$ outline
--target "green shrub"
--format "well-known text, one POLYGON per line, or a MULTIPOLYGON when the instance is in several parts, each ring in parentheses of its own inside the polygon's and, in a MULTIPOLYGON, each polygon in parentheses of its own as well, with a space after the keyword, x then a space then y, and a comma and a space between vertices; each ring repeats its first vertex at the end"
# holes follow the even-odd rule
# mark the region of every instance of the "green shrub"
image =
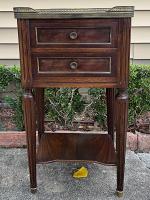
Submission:
POLYGON ((12 84, 12 82, 18 86, 16 87, 20 87, 20 68, 16 66, 15 65, 11 67, 7 67, 4 65, 0 65, 0 92, 4 91, 11 82, 12 84))
MULTIPOLYGON (((129 125, 134 124, 137 117, 142 114, 148 111, 150 111, 150 66, 144 65, 130 65, 129 88, 128 86, 129 100, 129 104, 128 117, 129 125)), ((95 112, 94 119, 94 120, 98 122, 104 129, 106 126, 106 112, 107 110, 106 105, 105 90, 103 89, 91 88, 93 89, 89 89, 89 94, 93 101, 92 106, 91 104, 94 114, 95 112)))
POLYGON ((90 107, 91 107, 93 111, 93 115, 94 121, 98 122, 98 123, 104 130, 107 127, 106 122, 107 115, 106 112, 107 112, 106 101, 105 89, 97 88, 91 88, 88 90, 88 94, 90 97, 91 103, 90 107))
POLYGON ((68 128, 72 126, 72 121, 73 121, 76 114, 78 113, 78 114, 82 112, 84 108, 85 102, 83 98, 80 94, 77 88, 70 89, 68 88, 55 88, 53 89, 46 89, 45 95, 46 103, 47 117, 52 120, 54 120, 66 128, 68 128))
POLYGON ((20 82, 21 82, 20 77, 20 67, 15 66, 15 65, 11 67, 7 67, 3 65, 0 65, 0 75, 1 79, 0 80, 0 92, 3 92, 11 83, 15 84, 16 89, 15 92, 15 96, 13 99, 12 95, 6 96, 4 99, 5 102, 9 104, 9 105, 14 111, 13 120, 18 130, 24 130, 23 114, 22 105, 22 90, 20 82))
POLYGON ((14 111, 14 115, 12 116, 12 120, 13 120, 18 130, 22 131, 23 129, 24 131, 24 120, 23 116, 22 101, 22 91, 18 91, 15 98, 13 98, 10 96, 6 96, 5 99, 5 103, 6 101, 9 105, 14 111))
POLYGON ((135 120, 137 117, 145 112, 150 111, 150 66, 140 65, 131 65, 130 68, 129 87, 128 92, 129 90, 129 124, 133 124, 135 120))
MULTIPOLYGON (((88 105, 93 114, 92 117, 96 121, 104 128, 106 127, 106 104, 105 91, 104 89, 92 88, 88 90, 89 101, 86 101, 79 92, 77 88, 72 89, 60 88, 56 88, 52 89, 45 89, 45 102, 46 106, 45 108, 46 114, 49 119, 54 120, 66 128, 69 128, 72 124, 73 119, 74 120, 75 116, 85 111, 85 109, 88 105)), ((131 65, 130 68, 129 87, 128 92, 129 90, 129 124, 133 124, 136 118, 141 114, 145 112, 150 111, 150 66, 140 65, 131 65)), ((15 66, 9 68, 1 65, 0 68, 0 92, 4 91, 11 82, 15 83, 16 87, 16 95, 14 99, 10 96, 5 98, 5 100, 13 109, 15 113, 13 119, 19 130, 23 130, 24 128, 23 118, 22 103, 22 90, 20 84, 20 68, 15 66)))

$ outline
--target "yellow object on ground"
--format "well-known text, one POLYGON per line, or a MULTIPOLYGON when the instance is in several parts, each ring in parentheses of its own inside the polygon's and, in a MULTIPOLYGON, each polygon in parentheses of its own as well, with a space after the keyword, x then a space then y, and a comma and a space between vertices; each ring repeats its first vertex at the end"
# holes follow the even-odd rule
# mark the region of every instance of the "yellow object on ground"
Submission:
POLYGON ((81 168, 74 172, 73 174, 73 178, 79 179, 82 178, 86 178, 88 176, 88 172, 87 168, 83 167, 81 167, 81 168))

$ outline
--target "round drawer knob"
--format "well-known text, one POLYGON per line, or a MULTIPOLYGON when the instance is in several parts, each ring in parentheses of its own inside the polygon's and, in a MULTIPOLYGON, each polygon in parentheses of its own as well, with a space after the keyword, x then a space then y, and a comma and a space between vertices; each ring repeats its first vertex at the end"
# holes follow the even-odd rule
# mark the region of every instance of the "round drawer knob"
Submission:
POLYGON ((71 37, 69 38, 73 40, 76 39, 78 36, 76 32, 71 32, 69 36, 71 37))
POLYGON ((78 65, 78 63, 76 62, 71 62, 70 64, 70 68, 74 70, 77 69, 78 65))

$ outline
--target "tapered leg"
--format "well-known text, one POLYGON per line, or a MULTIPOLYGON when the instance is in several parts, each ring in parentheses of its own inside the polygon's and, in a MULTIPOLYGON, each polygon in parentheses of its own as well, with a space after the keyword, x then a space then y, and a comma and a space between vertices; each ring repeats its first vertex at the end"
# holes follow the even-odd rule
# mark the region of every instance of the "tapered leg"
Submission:
POLYGON ((116 141, 117 159, 117 194, 119 197, 123 196, 124 175, 125 164, 125 160, 126 142, 127 122, 128 110, 128 95, 125 89, 119 89, 116 98, 116 107, 117 111, 116 116, 116 141))
POLYGON ((41 135, 44 133, 44 89, 42 88, 36 88, 35 91, 36 108, 36 110, 37 123, 38 131, 38 138, 40 142, 41 135))
POLYGON ((115 96, 115 89, 113 88, 107 88, 106 91, 107 107, 107 120, 108 134, 111 135, 113 141, 114 139, 114 112, 115 96))
POLYGON ((27 137, 27 142, 28 158, 29 168, 30 178, 30 182, 31 192, 35 192, 37 187, 36 174, 36 133, 35 116, 35 104, 33 96, 31 90, 26 90, 26 91, 23 97, 24 112, 25 126, 27 137))

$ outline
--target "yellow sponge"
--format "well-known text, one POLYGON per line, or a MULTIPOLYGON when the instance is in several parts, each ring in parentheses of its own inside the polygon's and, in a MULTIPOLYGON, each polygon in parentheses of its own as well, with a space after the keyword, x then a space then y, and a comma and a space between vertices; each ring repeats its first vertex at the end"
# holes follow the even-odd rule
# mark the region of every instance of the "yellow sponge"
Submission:
POLYGON ((75 171, 74 170, 73 177, 74 178, 78 179, 82 178, 86 178, 88 176, 88 172, 87 168, 83 167, 81 167, 81 168, 75 171))

